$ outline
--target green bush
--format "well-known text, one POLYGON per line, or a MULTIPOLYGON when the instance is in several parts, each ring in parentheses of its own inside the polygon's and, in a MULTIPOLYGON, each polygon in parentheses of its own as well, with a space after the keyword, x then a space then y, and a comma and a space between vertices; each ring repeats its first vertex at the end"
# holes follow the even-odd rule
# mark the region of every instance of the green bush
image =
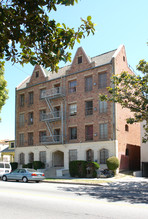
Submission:
POLYGON ((89 162, 81 160, 77 160, 79 161, 71 161, 69 164, 69 168, 70 176, 73 177, 77 177, 81 178, 88 177, 95 177, 97 176, 97 172, 95 171, 99 168, 99 164, 95 162, 89 162), (87 173, 89 172, 89 174, 87 173), (88 170, 89 168, 89 171, 88 170))
POLYGON ((33 163, 27 163, 29 164, 25 164, 24 163, 23 168, 33 168, 33 163))
POLYGON ((45 168, 45 164, 43 162, 39 161, 33 161, 33 168, 37 170, 38 169, 44 169, 45 168))
POLYGON ((16 162, 11 162, 10 165, 11 163, 12 170, 13 170, 17 169, 18 165, 18 163, 16 162))
POLYGON ((69 165, 70 176, 71 175, 73 177, 79 177, 81 178, 86 177, 86 167, 87 161, 84 161, 79 160, 75 161, 71 161, 69 165))
POLYGON ((109 158, 108 158, 106 162, 108 169, 113 171, 115 175, 116 170, 119 166, 119 159, 115 157, 111 157, 109 158))

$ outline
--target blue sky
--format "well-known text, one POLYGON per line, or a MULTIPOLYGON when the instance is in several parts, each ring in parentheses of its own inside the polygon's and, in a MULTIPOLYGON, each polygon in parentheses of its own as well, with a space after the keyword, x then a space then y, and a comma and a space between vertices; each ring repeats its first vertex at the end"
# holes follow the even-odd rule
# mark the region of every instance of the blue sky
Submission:
MULTIPOLYGON (((105 1, 97 0, 79 0, 79 3, 74 6, 67 7, 63 6, 59 6, 57 12, 53 12, 49 17, 56 19, 58 22, 63 23, 70 27, 78 27, 80 24, 80 17, 85 18, 89 15, 93 16, 92 17, 92 21, 96 24, 95 30, 96 28, 95 34, 88 37, 82 40, 80 44, 76 43, 72 52, 72 56, 73 58, 78 47, 82 46, 87 54, 88 56, 92 57, 111 50, 118 48, 121 43, 125 45, 128 62, 136 71, 136 66, 140 59, 146 59, 148 62, 148 47, 146 43, 148 40, 148 30, 147 26, 148 20, 148 15, 147 11, 148 5, 148 1, 144 0, 138 1, 140 0, 103 0, 105 1)), ((29 64, 23 67, 18 64, 13 65, 9 62, 6 62, 5 69, 5 78, 7 81, 7 86, 9 90, 9 98, 6 103, 1 112, 0 116, 2 120, 0 123, 0 140, 7 139, 14 139, 15 135, 15 88, 27 77, 32 74, 34 67, 29 64)), ((62 62, 60 65, 61 66, 65 65, 62 62)))

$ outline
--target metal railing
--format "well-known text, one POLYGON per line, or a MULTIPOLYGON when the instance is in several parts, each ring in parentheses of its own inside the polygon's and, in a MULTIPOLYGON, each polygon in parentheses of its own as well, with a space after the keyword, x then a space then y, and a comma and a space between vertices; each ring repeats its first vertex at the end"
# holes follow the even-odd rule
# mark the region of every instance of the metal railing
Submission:
POLYGON ((63 87, 54 87, 56 88, 47 89, 49 90, 44 90, 41 94, 41 98, 53 98, 59 96, 63 96, 65 93, 65 91, 63 87))
POLYGON ((41 143, 44 144, 55 144, 62 143, 62 136, 60 135, 54 135, 52 136, 42 136, 41 139, 41 143))
POLYGON ((51 121, 61 119, 61 111, 52 111, 54 112, 47 113, 43 113, 41 116, 41 120, 44 121, 51 121))

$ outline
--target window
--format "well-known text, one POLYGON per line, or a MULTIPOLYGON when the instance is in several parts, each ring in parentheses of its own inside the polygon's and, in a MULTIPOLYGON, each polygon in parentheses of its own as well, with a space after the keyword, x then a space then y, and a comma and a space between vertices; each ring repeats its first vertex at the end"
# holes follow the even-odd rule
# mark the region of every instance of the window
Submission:
POLYGON ((100 164, 106 164, 106 160, 108 159, 109 155, 109 151, 106 149, 101 149, 100 152, 100 164))
POLYGON ((82 56, 79 56, 78 59, 78 64, 81 64, 82 62, 82 56))
POLYGON ((123 56, 123 60, 125 63, 125 56, 123 56))
POLYGON ((33 92, 29 92, 29 105, 33 104, 33 100, 34 94, 33 92))
POLYGON ((24 133, 20 133, 22 134, 19 134, 19 144, 20 146, 24 146, 24 133))
POLYGON ((77 139, 77 127, 73 127, 71 128, 70 129, 70 137, 69 135, 70 140, 77 139))
POLYGON ((69 150, 69 161, 73 161, 77 160, 77 150, 75 149, 73 150, 69 150))
POLYGON ((125 127, 125 131, 127 131, 128 133, 129 129, 129 127, 126 123, 125 127))
POLYGON ((33 145, 33 133, 28 133, 28 145, 31 146, 33 145))
POLYGON ((93 125, 89 125, 85 127, 85 139, 86 141, 93 140, 93 125))
POLYGON ((40 110, 39 115, 39 120, 41 121, 45 118, 46 110, 42 109, 44 110, 40 110))
POLYGON ((107 86, 107 73, 102 73, 98 75, 98 88, 106 88, 107 86))
POLYGON ((93 101, 86 101, 85 104, 85 115, 87 116, 88 115, 92 115, 93 113, 93 101))
POLYGON ((28 124, 31 125, 33 124, 33 112, 30 112, 28 115, 28 124))
POLYGON ((88 76, 90 77, 86 77, 85 80, 85 91, 87 92, 92 90, 92 76, 88 76))
POLYGON ((99 126, 100 132, 100 139, 107 139, 108 135, 108 124, 102 123, 104 124, 100 124, 99 126))
POLYGON ((14 148, 14 142, 11 142, 11 146, 9 147, 14 148))
POLYGON ((69 106, 69 115, 72 116, 76 115, 77 113, 77 104, 72 104, 70 105, 69 106))
POLYGON ((39 142, 45 142, 46 131, 40 131, 39 134, 39 142))
POLYGON ((39 71, 37 71, 35 73, 37 79, 39 76, 39 71))
POLYGON ((93 150, 90 149, 86 151, 86 160, 89 161, 94 161, 94 154, 93 150))
POLYGON ((24 114, 20 114, 19 117, 19 127, 23 127, 24 125, 24 114))
POLYGON ((61 138, 59 137, 61 137, 60 134, 60 129, 54 129, 54 140, 55 142, 59 142, 61 138))
POLYGON ((39 160, 45 164, 46 164, 46 151, 40 151, 39 154, 39 160))
POLYGON ((20 96, 20 106, 23 107, 25 102, 25 96, 26 95, 22 94, 20 96))
POLYGON ((59 118, 61 116, 60 107, 61 106, 58 106, 54 107, 54 116, 55 118, 59 118))
POLYGON ((20 164, 23 164, 21 165, 25 164, 25 154, 24 153, 20 153, 20 164))
POLYGON ((76 91, 77 81, 75 79, 74 81, 70 81, 69 84, 69 93, 75 93, 76 91))
POLYGON ((59 94, 61 91, 60 83, 55 85, 54 84, 55 92, 54 90, 55 94, 59 94))
POLYGON ((46 94, 46 88, 42 88, 44 89, 40 89, 40 99, 44 98, 46 94))
POLYGON ((28 155, 28 157, 29 163, 33 163, 34 159, 34 153, 32 152, 31 151, 28 155))
POLYGON ((99 99, 99 113, 106 113, 107 111, 107 101, 100 101, 99 99))

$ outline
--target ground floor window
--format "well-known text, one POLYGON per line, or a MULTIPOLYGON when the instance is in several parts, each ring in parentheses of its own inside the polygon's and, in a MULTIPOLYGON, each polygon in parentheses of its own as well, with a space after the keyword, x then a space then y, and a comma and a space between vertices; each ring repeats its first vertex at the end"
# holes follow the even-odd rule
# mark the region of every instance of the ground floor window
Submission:
POLYGON ((106 149, 101 149, 100 152, 100 164, 106 164, 106 160, 108 159, 109 155, 109 151, 106 149))
POLYGON ((69 161, 72 161, 77 160, 77 150, 75 149, 73 150, 69 150, 69 161))
POLYGON ((86 160, 89 161, 94 161, 94 154, 93 150, 90 149, 86 151, 86 160))
POLYGON ((25 154, 24 153, 20 153, 19 161, 21 161, 19 163, 23 165, 24 163, 25 165, 25 154))
POLYGON ((29 160, 28 158, 29 162, 29 163, 33 163, 34 159, 34 153, 30 152, 32 153, 29 153, 29 160))
POLYGON ((39 154, 39 160, 45 164, 46 164, 46 151, 40 151, 39 154))

